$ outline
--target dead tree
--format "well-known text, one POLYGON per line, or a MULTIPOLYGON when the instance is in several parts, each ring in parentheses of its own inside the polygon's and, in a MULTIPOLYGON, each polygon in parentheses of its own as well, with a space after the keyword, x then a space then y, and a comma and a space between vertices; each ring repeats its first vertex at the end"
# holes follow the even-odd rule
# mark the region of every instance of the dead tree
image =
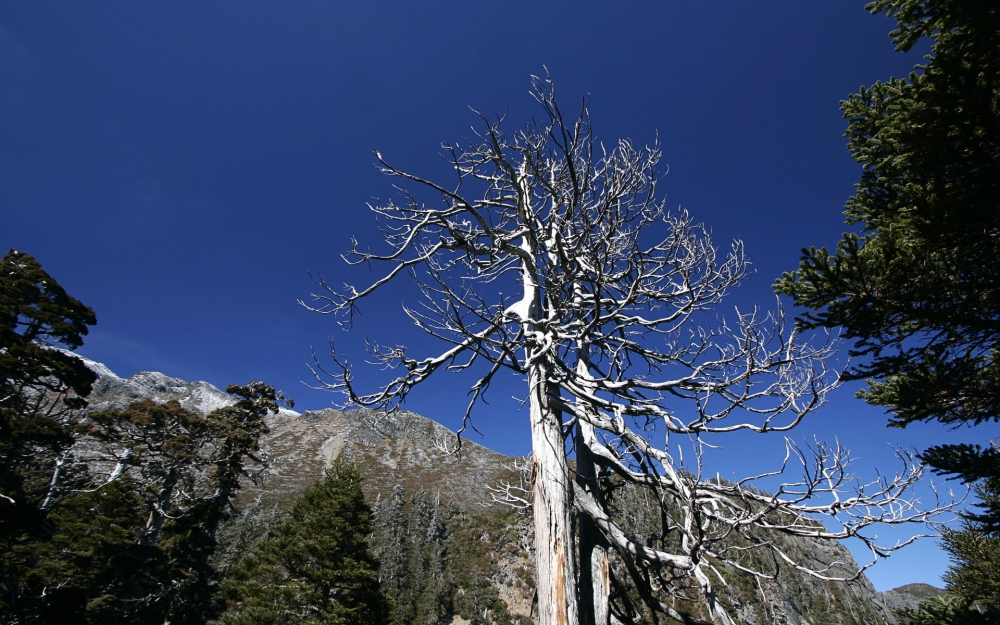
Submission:
MULTIPOLYGON (((346 393, 349 404, 392 409, 417 385, 439 371, 475 371, 463 428, 483 393, 502 369, 526 378, 532 442, 531 503, 534 511, 539 622, 543 625, 617 622, 629 616, 608 603, 614 581, 608 565, 609 553, 621 558, 648 608, 685 622, 702 622, 656 597, 678 580, 694 580, 712 621, 732 623, 713 590, 725 563, 760 576, 736 553, 719 547, 721 537, 755 528, 826 539, 861 537, 878 557, 898 546, 878 546, 863 534, 874 523, 928 522, 938 510, 918 511, 908 489, 921 477, 922 467, 903 454, 903 472, 859 488, 848 471, 846 452, 821 446, 806 454, 790 443, 785 461, 801 460, 805 476, 768 494, 750 486, 761 475, 734 482, 702 478, 699 455, 705 438, 740 431, 787 433, 820 405, 839 377, 826 365, 837 349, 824 335, 815 343, 785 331, 780 315, 738 312, 728 324, 709 313, 749 271, 741 241, 721 256, 705 229, 683 211, 668 214, 657 194, 659 145, 638 149, 626 140, 609 150, 592 136, 586 100, 576 116, 568 116, 557 106, 552 80, 535 78, 533 95, 544 112, 542 120, 517 131, 503 131, 504 120, 481 117, 485 127, 465 146, 443 145, 457 178, 452 184, 438 183, 393 167, 376 152, 382 172, 397 179, 401 200, 372 206, 389 248, 379 254, 357 244, 345 258, 349 263, 386 266, 380 278, 362 287, 335 288, 320 278, 307 308, 352 321, 360 301, 399 277, 413 276, 425 296, 422 307, 405 309, 415 326, 448 344, 442 352, 425 358, 411 356, 404 348, 369 344, 372 359, 399 371, 398 377, 370 393, 358 389, 349 361, 330 346, 334 367, 315 366, 322 387, 346 393), (599 474, 656 489, 664 514, 663 538, 676 548, 655 548, 627 536, 603 504, 599 474), (685 467, 669 443, 693 441, 697 459, 685 467), (407 184, 441 198, 435 205, 424 204, 407 184), (569 436, 573 436, 577 471, 566 462, 569 436), (831 515, 830 530, 809 518, 815 512, 831 515)), ((789 566, 807 568, 775 544, 758 541, 752 548, 770 551, 789 566)), ((831 577, 830 571, 808 570, 811 575, 831 577)))

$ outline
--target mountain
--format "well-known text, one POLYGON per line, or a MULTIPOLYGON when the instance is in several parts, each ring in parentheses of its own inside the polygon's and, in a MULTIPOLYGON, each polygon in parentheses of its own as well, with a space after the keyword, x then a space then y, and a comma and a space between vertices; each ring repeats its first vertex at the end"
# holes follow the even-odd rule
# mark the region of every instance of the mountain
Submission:
MULTIPOLYGON (((455 454, 456 434, 432 420, 410 412, 387 413, 363 409, 343 411, 329 409, 300 413, 284 409, 266 418, 270 431, 260 442, 270 467, 262 484, 247 484, 241 493, 239 507, 284 510, 340 456, 359 463, 365 472, 365 490, 382 525, 376 529, 375 547, 385 569, 390 564, 401 572, 414 565, 393 558, 427 559, 428 526, 446 524, 437 553, 453 586, 445 599, 455 615, 452 623, 529 623, 533 589, 530 552, 531 524, 524 513, 489 506, 491 486, 519 480, 514 460, 471 441, 463 441, 460 452, 455 454)), ((775 580, 757 580, 730 570, 730 584, 719 590, 739 621, 751 625, 769 623, 796 625, 851 625, 896 623, 882 598, 864 577, 850 584, 826 582, 786 569, 775 580)), ((145 397, 161 403, 175 398, 186 408, 204 414, 233 401, 227 394, 204 382, 189 382, 158 373, 142 372, 125 379, 118 376, 99 363, 85 361, 100 376, 89 399, 91 409, 120 408, 145 397)), ((775 535, 787 550, 826 563, 842 562, 845 570, 855 566, 849 551, 839 543, 775 535)), ((401 578, 393 580, 401 597, 411 592, 401 578)), ((252 549, 251 539, 235 551, 252 549)), ((396 617, 397 623, 410 622, 405 614, 396 617)))
POLYGON ((916 609, 921 602, 932 597, 947 595, 946 591, 928 584, 920 583, 915 583, 902 586, 886 592, 882 593, 882 597, 885 604, 893 610, 903 608, 916 609))
MULTIPOLYGON (((340 411, 329 409, 300 413, 284 408, 265 419, 270 432, 262 438, 261 445, 270 466, 263 486, 247 485, 243 498, 260 496, 265 505, 289 506, 307 486, 321 478, 334 459, 340 456, 363 464, 366 472, 366 489, 372 497, 389 495, 397 484, 409 492, 423 488, 463 506, 483 504, 490 500, 485 486, 517 478, 516 474, 510 467, 515 460, 465 439, 455 454, 456 435, 434 421, 407 411, 399 411, 391 414, 363 409, 340 411)), ((90 409, 124 408, 131 402, 146 398, 159 402, 177 399, 184 408, 203 414, 235 402, 228 394, 205 382, 189 382, 154 372, 140 372, 128 378, 120 378, 102 364, 84 359, 87 365, 100 376, 89 399, 90 409)))

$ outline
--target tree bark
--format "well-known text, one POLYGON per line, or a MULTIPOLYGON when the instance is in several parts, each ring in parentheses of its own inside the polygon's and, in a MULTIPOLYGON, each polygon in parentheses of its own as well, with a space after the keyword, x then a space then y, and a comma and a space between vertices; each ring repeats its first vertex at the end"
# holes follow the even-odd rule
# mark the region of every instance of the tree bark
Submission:
MULTIPOLYGON (((609 625, 609 614, 610 576, 607 543, 599 529, 590 517, 585 514, 579 514, 578 536, 580 559, 579 604, 580 625, 609 625)), ((577 464, 576 483, 590 494, 598 503, 603 504, 597 481, 597 469, 588 445, 596 443, 596 436, 593 425, 580 420, 577 426, 576 456, 577 464)))
POLYGON ((166 519, 166 511, 169 507, 178 478, 176 468, 171 468, 168 473, 163 485, 157 495, 156 499, 150 503, 151 511, 145 527, 140 533, 139 545, 151 546, 156 544, 159 534, 166 519))
POLYGON ((560 411, 551 406, 548 397, 549 388, 544 364, 538 362, 531 367, 529 375, 530 394, 530 412, 533 452, 533 495, 535 535, 536 585, 539 614, 538 625, 578 625, 578 617, 571 501, 572 481, 565 457, 560 411))
POLYGON ((43 511, 47 511, 51 504, 56 494, 64 465, 69 453, 69 450, 63 452, 60 456, 56 458, 53 474, 50 481, 50 485, 45 498, 40 508, 43 511))

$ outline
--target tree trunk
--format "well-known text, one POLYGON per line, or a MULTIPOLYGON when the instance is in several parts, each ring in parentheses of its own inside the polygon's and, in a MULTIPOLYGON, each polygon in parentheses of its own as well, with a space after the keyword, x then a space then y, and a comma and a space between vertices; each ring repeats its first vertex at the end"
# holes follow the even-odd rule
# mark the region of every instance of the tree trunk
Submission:
POLYGON ((166 519, 166 511, 170 506, 174 488, 178 479, 176 469, 171 468, 168 473, 163 485, 157 495, 155 500, 150 502, 151 510, 146 526, 140 533, 139 545, 152 546, 156 544, 159 534, 166 519))
POLYGON ((537 363, 531 366, 529 375, 530 397, 530 412, 533 452, 533 494, 535 537, 536 583, 538 602, 539 625, 577 625, 578 619, 574 549, 571 521, 572 478, 566 462, 562 432, 561 413, 550 405, 545 364, 537 363))
MULTIPOLYGON (((578 535, 580 559, 579 600, 580 625, 609 625, 609 614, 610 576, 607 543, 599 529, 590 517, 580 513, 578 535)), ((597 470, 588 445, 597 443, 593 425, 580 420, 577 427, 576 453, 577 467, 576 483, 590 494, 599 505, 603 502, 597 481, 597 470)))
POLYGON ((51 504, 56 494, 64 465, 70 451, 66 450, 55 460, 55 465, 52 477, 50 481, 50 485, 45 498, 40 508, 43 511, 47 511, 51 504))

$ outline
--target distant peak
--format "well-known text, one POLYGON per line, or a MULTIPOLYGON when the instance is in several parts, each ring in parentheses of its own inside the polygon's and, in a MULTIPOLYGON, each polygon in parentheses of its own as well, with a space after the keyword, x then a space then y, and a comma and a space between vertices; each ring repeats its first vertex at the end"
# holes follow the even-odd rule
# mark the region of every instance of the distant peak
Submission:
MULTIPOLYGON (((89 399, 92 405, 123 408, 129 403, 141 398, 150 398, 158 404, 175 398, 186 408, 205 415, 217 409, 233 405, 236 399, 208 382, 202 381, 191 382, 154 371, 140 371, 127 378, 122 378, 111 371, 107 366, 71 352, 65 352, 80 359, 89 368, 98 374, 99 378, 89 399)), ((284 417, 298 417, 300 413, 280 406, 277 415, 284 417)))

